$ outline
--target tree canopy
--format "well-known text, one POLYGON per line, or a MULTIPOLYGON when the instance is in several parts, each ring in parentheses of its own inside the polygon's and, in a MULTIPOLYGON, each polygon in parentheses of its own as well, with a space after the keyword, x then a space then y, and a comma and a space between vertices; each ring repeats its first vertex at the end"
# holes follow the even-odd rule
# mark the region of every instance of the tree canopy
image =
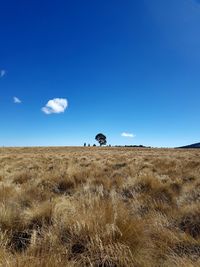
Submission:
POLYGON ((96 135, 95 139, 98 143, 99 141, 100 146, 108 144, 107 143, 106 136, 104 134, 100 133, 96 135))

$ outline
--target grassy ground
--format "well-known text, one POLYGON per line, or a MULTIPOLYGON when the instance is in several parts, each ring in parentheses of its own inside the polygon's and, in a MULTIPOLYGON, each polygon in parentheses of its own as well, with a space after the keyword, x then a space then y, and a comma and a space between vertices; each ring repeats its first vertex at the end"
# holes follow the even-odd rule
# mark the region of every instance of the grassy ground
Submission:
POLYGON ((46 267, 63 266, 136 267, 180 267, 200 266, 200 150, 135 149, 123 148, 0 148, 0 266, 7 267, 46 267))

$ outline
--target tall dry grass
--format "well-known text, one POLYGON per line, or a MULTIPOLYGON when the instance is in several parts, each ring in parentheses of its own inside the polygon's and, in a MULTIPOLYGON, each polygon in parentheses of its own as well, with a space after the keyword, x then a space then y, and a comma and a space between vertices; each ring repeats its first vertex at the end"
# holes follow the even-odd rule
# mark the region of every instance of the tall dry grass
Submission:
POLYGON ((0 266, 11 267, 34 267, 38 266, 45 267, 63 266, 126 267, 169 267, 185 267, 200 266, 200 177, 200 151, 196 150, 101 148, 94 148, 0 148, 0 266))

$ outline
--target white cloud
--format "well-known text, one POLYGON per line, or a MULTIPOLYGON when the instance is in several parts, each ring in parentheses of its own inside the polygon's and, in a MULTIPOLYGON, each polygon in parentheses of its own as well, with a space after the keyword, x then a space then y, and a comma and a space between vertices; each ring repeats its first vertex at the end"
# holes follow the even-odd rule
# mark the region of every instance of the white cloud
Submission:
POLYGON ((15 104, 19 104, 23 102, 17 97, 13 97, 13 100, 15 104))
POLYGON ((133 138, 137 136, 132 133, 123 132, 121 135, 122 137, 133 138))
POLYGON ((42 111, 46 114, 59 113, 63 113, 66 109, 68 107, 68 103, 67 99, 59 98, 55 98, 53 99, 48 101, 46 105, 42 108, 42 111))
POLYGON ((0 78, 4 77, 6 73, 6 71, 2 69, 1 71, 0 69, 0 78))

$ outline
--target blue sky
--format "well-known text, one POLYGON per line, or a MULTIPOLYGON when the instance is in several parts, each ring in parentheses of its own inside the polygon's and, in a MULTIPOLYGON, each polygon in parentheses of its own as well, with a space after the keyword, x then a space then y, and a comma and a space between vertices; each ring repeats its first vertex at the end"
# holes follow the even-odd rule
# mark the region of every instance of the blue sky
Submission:
POLYGON ((170 147, 200 142, 200 127, 199 123, 200 107, 199 103, 200 91, 200 2, 193 0, 125 0, 106 0, 96 1, 92 0, 22 1, 7 0, 0 3, 0 110, 0 146, 69 145, 81 145, 85 142, 93 144, 95 135, 100 132, 107 134, 109 144, 139 144, 155 146, 170 147), (122 136, 122 133, 132 134, 134 136, 122 136), (43 108, 49 103, 49 107, 43 108))

